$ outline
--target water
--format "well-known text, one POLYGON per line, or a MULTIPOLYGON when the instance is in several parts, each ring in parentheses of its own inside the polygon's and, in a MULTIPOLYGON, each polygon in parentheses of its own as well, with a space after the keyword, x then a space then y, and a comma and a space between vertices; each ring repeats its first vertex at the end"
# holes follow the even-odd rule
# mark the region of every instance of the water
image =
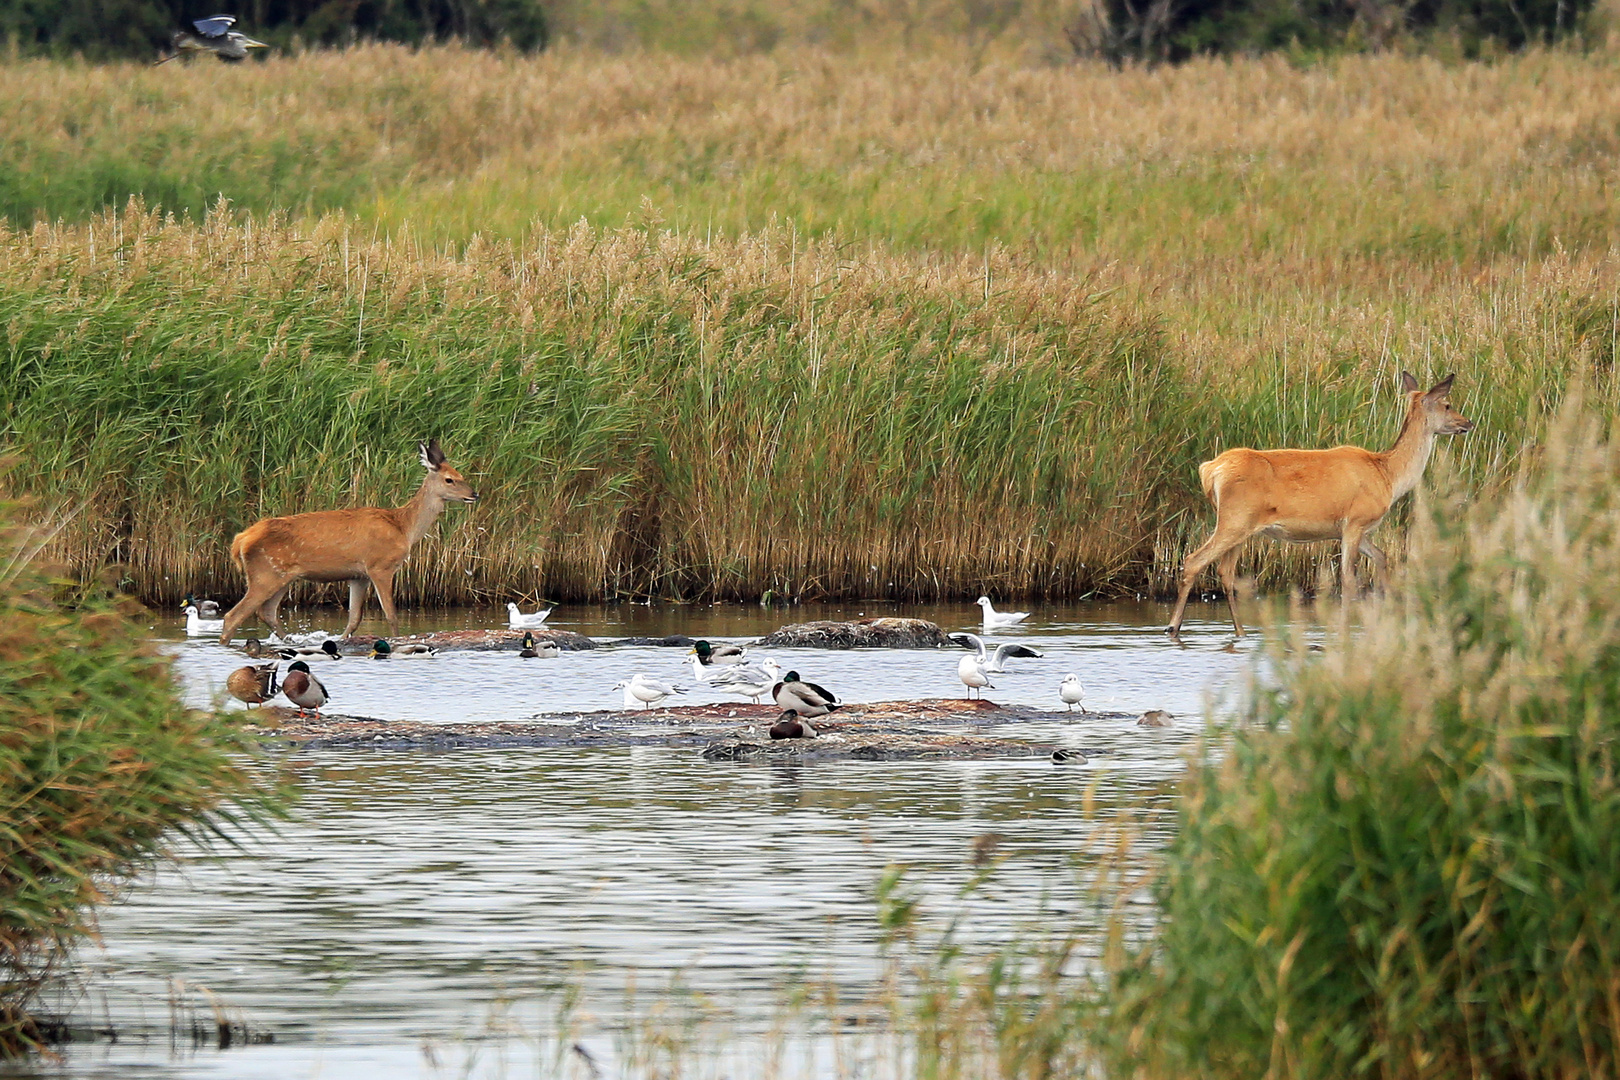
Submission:
MULTIPOLYGON (((77 1018, 123 1031, 120 1042, 70 1047, 61 1062, 11 1067, 16 1074, 74 1077, 312 1077, 549 1076, 558 987, 573 986, 588 1003, 576 1039, 603 1062, 614 1058, 613 1031, 661 1002, 705 1001, 725 1013, 735 1052, 745 1055, 780 1014, 784 988, 803 976, 835 983, 846 1000, 870 991, 881 974, 872 887, 886 865, 905 862, 937 917, 965 907, 968 941, 991 944, 1028 927, 1046 905, 1074 918, 1073 859, 1083 859, 1094 832, 1083 801, 1093 780, 1104 803, 1140 799, 1171 777, 1196 721, 1166 731, 1060 716, 997 729, 997 734, 1106 749, 1089 767, 1058 766, 1039 759, 974 762, 703 763, 691 749, 477 749, 440 754, 362 751, 306 755, 307 798, 278 836, 243 837, 243 847, 161 871, 107 911, 77 1018), (276 1041, 221 1050, 170 1042, 171 994, 187 1008, 214 1001, 276 1041), (983 893, 958 901, 975 838, 998 833, 1006 864, 983 893)), ((524 662, 509 654, 447 653, 429 661, 346 660, 319 668, 341 712, 447 722, 619 707, 613 683, 635 671, 680 677, 682 650, 628 646, 524 662)), ((1162 605, 1043 608, 1018 636, 1047 652, 999 682, 990 699, 1057 708, 1056 684, 1069 669, 1082 675, 1091 707, 1130 712, 1162 707, 1189 718, 1247 664, 1245 652, 1225 653, 1218 622, 1190 625, 1186 650, 1162 641, 1162 605)), ((775 652, 780 662, 859 701, 961 694, 952 651, 775 652)), ((559 610, 553 624, 602 638, 673 633, 746 641, 786 621, 896 613, 864 606, 781 613, 744 608, 559 610)), ((175 645, 188 696, 200 702, 240 655, 160 629, 175 645)), ((440 613, 414 620, 411 630, 491 624, 495 611, 440 613)), ((908 610, 951 626, 970 626, 977 608, 908 610)), ((810 1045, 800 1053, 810 1073, 837 1074, 810 1045)))

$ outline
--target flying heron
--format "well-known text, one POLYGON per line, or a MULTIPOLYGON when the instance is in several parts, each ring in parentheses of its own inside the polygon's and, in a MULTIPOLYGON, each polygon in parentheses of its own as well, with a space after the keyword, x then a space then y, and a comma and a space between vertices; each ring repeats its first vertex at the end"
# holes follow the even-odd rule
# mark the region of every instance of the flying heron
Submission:
POLYGON ((237 20, 233 15, 217 15, 212 17, 192 21, 197 33, 181 31, 173 35, 171 41, 177 52, 157 62, 161 64, 187 52, 212 52, 221 62, 237 62, 246 58, 249 49, 269 47, 265 44, 230 29, 237 20))

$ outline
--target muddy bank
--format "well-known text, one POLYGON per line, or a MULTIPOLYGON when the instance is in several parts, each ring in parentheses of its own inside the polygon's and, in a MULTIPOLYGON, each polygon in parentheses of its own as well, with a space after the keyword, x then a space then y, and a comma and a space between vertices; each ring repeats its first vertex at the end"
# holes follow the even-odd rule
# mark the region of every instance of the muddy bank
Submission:
POLYGON ((818 621, 784 626, 756 642, 759 647, 844 649, 867 648, 933 648, 943 646, 947 640, 940 627, 931 621, 913 618, 879 617, 844 622, 818 621))
POLYGON ((250 719, 270 744, 293 750, 352 748, 428 750, 552 746, 663 746, 710 750, 710 760, 790 759, 795 760, 894 760, 1052 757, 1055 745, 994 735, 995 726, 1026 720, 1072 720, 1077 726, 1104 720, 1130 719, 1132 714, 1105 713, 1073 714, 999 706, 992 702, 940 699, 855 705, 815 721, 817 738, 772 741, 766 732, 781 713, 774 705, 718 704, 566 714, 535 721, 456 724, 400 722, 336 715, 300 720, 295 710, 275 707, 255 709, 250 719))

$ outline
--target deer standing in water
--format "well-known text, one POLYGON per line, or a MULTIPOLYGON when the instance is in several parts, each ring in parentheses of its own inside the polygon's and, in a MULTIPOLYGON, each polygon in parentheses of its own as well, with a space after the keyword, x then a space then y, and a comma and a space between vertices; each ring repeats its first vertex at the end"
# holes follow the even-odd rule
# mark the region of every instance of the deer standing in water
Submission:
POLYGON ((231 556, 247 577, 247 595, 224 616, 220 642, 227 645, 233 632, 256 611, 280 635, 279 605, 291 586, 300 579, 319 582, 349 582, 349 618, 343 636, 352 635, 359 624, 368 589, 374 587, 392 636, 397 635, 397 616, 392 594, 393 578, 412 547, 450 503, 474 503, 479 497, 460 473, 448 465, 436 439, 418 447, 427 475, 417 493, 406 505, 394 509, 370 507, 315 512, 263 519, 238 534, 231 545, 231 556))
POLYGON ((1397 500, 1417 486, 1429 460, 1436 436, 1467 433, 1474 425, 1451 406, 1448 398, 1455 376, 1450 375, 1425 392, 1410 373, 1401 372, 1401 386, 1408 399, 1408 413, 1393 447, 1381 453, 1347 445, 1325 450, 1274 450, 1230 449, 1198 467, 1204 493, 1217 510, 1215 533, 1185 560, 1177 605, 1166 633, 1177 642, 1189 595, 1197 576, 1213 561, 1227 596, 1237 636, 1244 636, 1235 601, 1235 571, 1241 543, 1258 533, 1272 539, 1298 543, 1340 539, 1342 590, 1346 600, 1357 594, 1355 568, 1358 552, 1371 558, 1379 586, 1385 584, 1387 557, 1367 536, 1397 500))

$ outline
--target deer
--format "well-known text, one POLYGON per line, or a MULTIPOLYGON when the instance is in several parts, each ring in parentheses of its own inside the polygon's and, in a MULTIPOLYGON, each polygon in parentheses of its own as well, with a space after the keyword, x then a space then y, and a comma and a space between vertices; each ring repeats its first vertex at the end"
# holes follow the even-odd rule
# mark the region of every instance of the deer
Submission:
POLYGON ((1387 556, 1367 535, 1385 517, 1393 503, 1417 487, 1428 464, 1437 436, 1466 434, 1475 425, 1449 404, 1454 373, 1424 392, 1412 375, 1402 370, 1400 380, 1408 411, 1395 443, 1382 453, 1347 444, 1322 450, 1232 448, 1198 466, 1203 493, 1214 505, 1218 519, 1213 534, 1184 561, 1178 600, 1166 634, 1177 643, 1190 592, 1201 571, 1214 562, 1230 607, 1236 637, 1245 636, 1236 605, 1236 567, 1240 546, 1255 534, 1295 544, 1340 539, 1342 592, 1347 601, 1357 594, 1356 559, 1364 553, 1373 563, 1376 584, 1382 589, 1387 579, 1387 556))
POLYGON ((479 496, 462 474, 450 466, 436 439, 419 445, 421 463, 428 472, 415 496, 400 508, 368 507, 320 511, 262 519, 236 535, 229 553, 247 579, 247 594, 225 615, 219 641, 227 646, 234 631, 256 611, 280 635, 279 604, 296 581, 349 582, 349 616, 343 637, 354 635, 370 588, 374 590, 393 637, 398 635, 398 620, 393 598, 393 578, 412 548, 451 503, 474 504, 479 496))

